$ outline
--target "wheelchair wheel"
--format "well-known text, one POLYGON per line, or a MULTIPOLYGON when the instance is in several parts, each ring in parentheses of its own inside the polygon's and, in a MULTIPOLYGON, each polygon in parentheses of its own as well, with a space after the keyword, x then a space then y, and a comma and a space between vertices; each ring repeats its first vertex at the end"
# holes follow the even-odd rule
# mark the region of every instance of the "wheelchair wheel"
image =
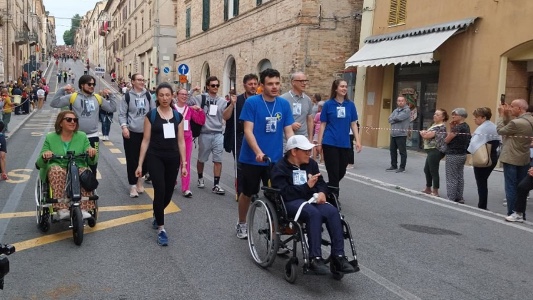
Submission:
POLYGON ((41 181, 39 176, 36 181, 35 191, 36 213, 36 219, 37 225, 40 231, 45 232, 49 230, 50 226, 50 222, 49 217, 50 217, 48 209, 43 206, 45 199, 47 191, 47 185, 41 181))
POLYGON ((296 281, 297 277, 297 273, 298 259, 295 257, 293 257, 286 263, 285 268, 284 277, 286 281, 290 283, 294 283, 296 281))
POLYGON ((78 246, 82 244, 83 240, 84 221, 80 207, 76 207, 71 209, 71 218, 73 235, 74 243, 78 246))
POLYGON ((255 262, 260 266, 265 268, 271 266, 275 259, 279 245, 278 226, 276 213, 271 203, 263 200, 257 200, 250 204, 247 217, 248 227, 248 241, 250 252, 255 262))

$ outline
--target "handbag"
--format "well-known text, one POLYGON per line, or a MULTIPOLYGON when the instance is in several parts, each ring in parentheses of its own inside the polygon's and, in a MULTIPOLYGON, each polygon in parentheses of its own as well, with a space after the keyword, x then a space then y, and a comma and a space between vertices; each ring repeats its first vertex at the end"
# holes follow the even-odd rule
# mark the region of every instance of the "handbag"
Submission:
POLYGON ((492 164, 491 157, 491 153, 492 145, 488 143, 486 143, 477 149, 472 155, 472 165, 475 167, 490 167, 492 164))
POLYGON ((79 176, 79 180, 81 185, 83 189, 89 192, 93 191, 98 187, 99 183, 94 174, 90 169, 85 169, 79 176))

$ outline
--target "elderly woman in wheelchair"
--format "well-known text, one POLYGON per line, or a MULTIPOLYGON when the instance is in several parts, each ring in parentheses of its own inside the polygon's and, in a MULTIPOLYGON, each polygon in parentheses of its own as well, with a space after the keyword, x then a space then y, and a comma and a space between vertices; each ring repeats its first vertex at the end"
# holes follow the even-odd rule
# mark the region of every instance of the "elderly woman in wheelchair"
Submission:
POLYGON ((343 223, 338 208, 326 201, 329 193, 327 185, 319 172, 318 164, 310 157, 312 149, 315 145, 309 142, 305 136, 295 135, 288 139, 284 158, 276 163, 272 169, 271 174, 272 186, 278 189, 289 217, 298 218, 305 223, 309 248, 309 272, 319 275, 324 275, 329 271, 322 256, 321 250, 322 238, 322 223, 325 222, 331 241, 330 271, 335 274, 355 273, 358 269, 355 259, 352 265, 346 258, 344 250, 344 240, 343 223))
MULTIPOLYGON (((55 131, 48 134, 47 135, 35 166, 39 169, 40 183, 47 183, 51 189, 51 193, 45 193, 46 197, 55 199, 52 207, 56 211, 55 220, 69 218, 69 200, 65 194, 67 179, 67 169, 68 160, 64 159, 56 159, 56 157, 63 156, 73 152, 76 155, 87 153, 88 158, 82 159, 76 159, 76 163, 79 169, 80 174, 88 168, 89 164, 94 165, 97 161, 97 150, 91 147, 88 139, 85 133, 78 130, 79 126, 78 122, 78 118, 74 112, 70 111, 63 111, 58 114, 55 123, 55 131)), ((88 211, 95 211, 95 201, 91 200, 82 200, 80 205, 83 219, 92 218, 92 214, 88 211)), ((81 188, 81 197, 87 197, 92 196, 92 192, 86 190, 81 188)), ((42 188, 48 185, 40 185, 42 188)))

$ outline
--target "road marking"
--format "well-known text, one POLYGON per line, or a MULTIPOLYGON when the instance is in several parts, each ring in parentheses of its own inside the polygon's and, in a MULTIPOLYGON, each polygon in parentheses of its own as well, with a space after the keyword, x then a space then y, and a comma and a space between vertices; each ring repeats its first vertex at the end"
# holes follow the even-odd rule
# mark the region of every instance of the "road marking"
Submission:
POLYGON ((112 147, 113 145, 113 143, 109 141, 106 141, 102 142, 104 145, 108 147, 112 147))
POLYGON ((96 178, 99 180, 103 179, 102 178, 101 174, 99 170, 97 170, 96 178))
POLYGON ((31 175, 26 174, 20 174, 23 173, 29 173, 31 174, 32 170, 30 169, 15 169, 8 172, 8 175, 9 179, 5 182, 12 183, 20 183, 28 181, 31 177, 31 175))
POLYGON ((111 148, 109 149, 111 153, 118 154, 122 153, 122 151, 120 149, 116 148, 111 148))
POLYGON ((117 158, 120 163, 124 165, 126 164, 126 158, 118 157, 120 158, 117 158))

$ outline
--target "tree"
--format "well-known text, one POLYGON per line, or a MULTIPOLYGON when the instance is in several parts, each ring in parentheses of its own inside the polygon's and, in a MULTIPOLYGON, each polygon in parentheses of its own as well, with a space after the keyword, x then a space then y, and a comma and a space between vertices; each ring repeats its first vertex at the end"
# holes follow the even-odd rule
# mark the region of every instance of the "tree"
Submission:
POLYGON ((71 20, 71 27, 70 29, 65 31, 63 35, 63 40, 65 44, 66 45, 74 45, 74 40, 75 34, 77 30, 80 26, 81 18, 79 14, 75 14, 71 20))
POLYGON ((68 30, 66 30, 63 35, 63 40, 66 46, 67 45, 73 45, 74 43, 74 35, 72 33, 72 29, 68 30))

